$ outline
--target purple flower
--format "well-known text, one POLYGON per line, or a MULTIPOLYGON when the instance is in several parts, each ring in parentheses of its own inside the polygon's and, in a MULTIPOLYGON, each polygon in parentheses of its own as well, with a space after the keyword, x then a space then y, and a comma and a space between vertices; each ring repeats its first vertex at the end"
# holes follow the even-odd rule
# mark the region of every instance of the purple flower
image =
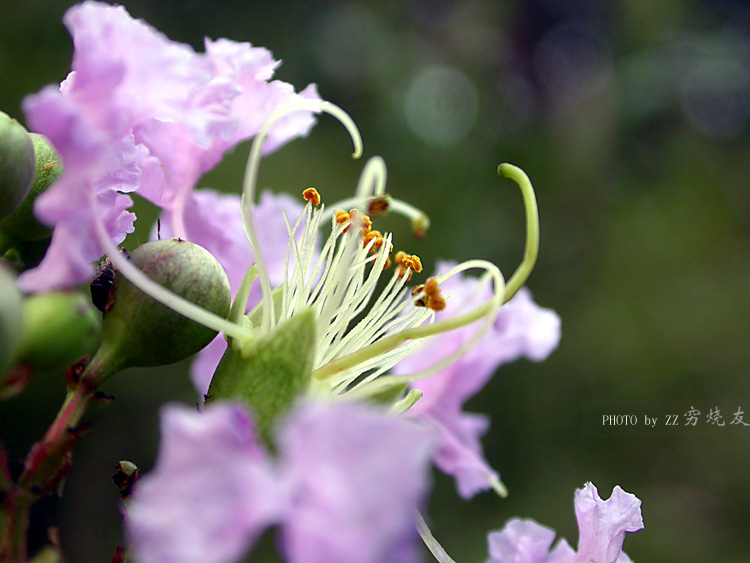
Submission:
POLYGON ((278 521, 284 509, 284 494, 267 453, 257 440, 253 424, 244 409, 238 406, 223 405, 198 414, 192 409, 180 406, 169 406, 162 409, 162 441, 158 463, 153 471, 139 482, 133 497, 127 506, 127 523, 139 561, 146 563, 232 562, 238 559, 269 524, 278 521))
MULTIPOLYGON (((318 98, 313 85, 297 95, 289 84, 270 80, 277 65, 267 50, 225 40, 207 41, 205 54, 198 54, 188 46, 175 43, 142 21, 132 19, 125 9, 95 2, 86 2, 69 10, 64 20, 73 37, 75 49, 71 72, 59 88, 50 86, 23 101, 30 127, 50 138, 64 161, 65 173, 38 201, 34 211, 42 222, 56 227, 50 249, 39 267, 22 275, 20 282, 26 291, 39 291, 74 285, 86 280, 102 252, 96 237, 94 218, 98 213, 110 238, 119 244, 133 228, 134 215, 127 210, 132 200, 120 194, 135 191, 172 212, 181 233, 182 210, 197 179, 218 162, 225 151, 258 132, 262 123, 276 108, 298 99, 318 98), (99 211, 94 210, 94 197, 99 211)), ((315 120, 310 112, 298 112, 281 121, 269 134, 268 151, 293 138, 307 133, 315 120)))
MULTIPOLYGON (((409 411, 409 415, 429 421, 439 430, 440 446, 436 453, 435 462, 440 469, 456 477, 458 490, 462 497, 468 498, 496 483, 498 478, 483 458, 480 438, 487 430, 490 421, 485 416, 462 413, 463 404, 482 388, 500 365, 525 357, 535 361, 543 361, 554 349, 560 340, 560 319, 553 311, 539 307, 534 303, 528 290, 522 288, 509 302, 502 307, 489 330, 472 349, 438 373, 414 384, 425 396, 409 411)), ((434 337, 396 366, 395 372, 401 374, 417 372, 449 356, 467 343, 478 330, 478 326, 470 326, 434 337)), ((447 297, 447 308, 437 316, 455 316, 489 299, 492 293, 490 286, 481 286, 478 279, 457 275, 441 285, 447 297)), ((438 271, 451 269, 453 263, 438 263, 438 271)))
POLYGON ((575 555, 574 551, 563 538, 553 551, 549 551, 555 537, 555 532, 551 529, 541 525, 530 519, 513 519, 507 523, 501 531, 488 534, 489 553, 490 558, 486 563, 572 563, 575 555))
POLYGON ((622 550, 625 532, 633 532, 644 528, 640 508, 641 502, 634 495, 624 492, 619 486, 615 487, 611 496, 607 501, 601 499, 595 486, 589 483, 575 493, 575 508, 579 529, 579 541, 577 554, 563 538, 553 550, 549 551, 555 536, 554 531, 528 519, 512 519, 502 530, 488 534, 489 556, 487 563, 631 563, 630 559, 622 550))
POLYGON ((327 563, 356 561, 360 563, 404 563, 418 560, 415 542, 414 510, 422 505, 428 486, 427 477, 432 446, 432 432, 409 421, 384 415, 361 405, 344 403, 337 405, 305 405, 288 421, 279 438, 280 461, 289 489, 291 505, 283 526, 286 557, 293 563, 327 563))
POLYGON ((393 417, 359 403, 302 404, 289 416, 278 433, 276 459, 258 442, 251 419, 242 407, 225 403, 212 405, 200 414, 184 407, 168 406, 163 410, 163 442, 156 469, 140 481, 127 507, 128 529, 134 554, 143 563, 227 563, 239 560, 266 527, 276 524, 281 527, 284 556, 293 563, 408 562, 416 560, 414 510, 422 505, 428 486, 431 431, 406 420, 393 417))
POLYGON ((589 483, 575 493, 575 509, 580 533, 576 563, 614 563, 621 552, 625 533, 638 531, 644 527, 640 507, 642 502, 632 494, 625 492, 618 485, 614 488, 611 497, 605 501, 601 499, 595 486, 589 483))

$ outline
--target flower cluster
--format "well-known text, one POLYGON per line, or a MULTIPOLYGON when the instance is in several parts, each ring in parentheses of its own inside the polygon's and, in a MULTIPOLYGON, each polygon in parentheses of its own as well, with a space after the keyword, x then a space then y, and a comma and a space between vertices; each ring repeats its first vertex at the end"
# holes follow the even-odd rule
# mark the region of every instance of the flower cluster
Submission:
MULTIPOLYGON (((99 304, 104 313, 102 347, 80 374, 72 372, 67 405, 35 452, 41 469, 29 462, 18 486, 58 485, 43 473, 55 451, 68 455, 75 428, 98 385, 124 366, 174 361, 202 348, 192 365, 193 381, 205 401, 198 411, 170 404, 162 410, 162 443, 156 468, 139 482, 126 504, 126 529, 135 559, 144 563, 232 563, 240 560, 268 527, 278 527, 282 554, 293 563, 407 563, 418 559, 418 534, 441 563, 450 562, 418 513, 426 507, 431 464, 455 478, 459 494, 466 499, 488 488, 505 495, 498 473, 485 461, 480 440, 490 424, 486 416, 463 412, 463 406, 503 364, 522 358, 544 361, 560 341, 560 320, 553 311, 538 306, 523 285, 535 263, 538 246, 538 217, 532 184, 520 169, 504 163, 498 172, 520 186, 526 208, 527 240, 523 263, 507 282, 496 266, 487 261, 439 262, 434 276, 412 286, 412 276, 423 271, 420 258, 398 249, 392 235, 376 230, 377 218, 387 211, 407 216, 420 236, 430 223, 421 211, 385 192, 386 164, 378 156, 367 161, 353 198, 328 206, 314 187, 303 191, 304 204, 288 195, 263 194, 256 205, 256 183, 260 156, 309 131, 317 114, 329 114, 341 121, 353 139, 355 159, 363 153, 360 135, 350 117, 336 106, 320 100, 313 85, 296 94, 291 85, 271 79, 277 63, 266 50, 227 40, 206 41, 204 54, 172 41, 120 8, 90 1, 70 9, 65 18, 76 46, 72 72, 59 87, 49 86, 23 103, 31 129, 47 135, 61 156, 65 172, 34 204, 35 217, 55 230, 44 260, 19 276, 19 285, 27 294, 74 286, 91 278, 96 260, 109 255, 98 275, 114 278, 99 304), (226 151, 250 136, 254 138, 240 195, 194 189, 201 175, 216 165, 226 151), (116 247, 133 229, 132 192, 162 208, 160 236, 176 238, 125 257, 116 247), (209 271, 219 280, 202 287, 194 279, 209 271), (154 337, 167 325, 170 338, 154 337)), ((575 494, 580 536, 577 554, 564 540, 550 553, 554 532, 529 520, 512 520, 502 531, 489 534, 489 563, 626 563, 622 545, 625 533, 641 529, 640 500, 618 488, 604 502, 590 483, 575 494)))

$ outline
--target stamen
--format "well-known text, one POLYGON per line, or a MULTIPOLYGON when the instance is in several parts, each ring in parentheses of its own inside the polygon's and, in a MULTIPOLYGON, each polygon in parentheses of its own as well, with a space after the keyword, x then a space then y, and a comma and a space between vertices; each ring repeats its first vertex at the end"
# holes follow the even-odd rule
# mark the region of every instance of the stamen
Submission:
POLYGON ((365 365, 375 358, 386 355, 399 347, 407 341, 421 339, 457 329, 483 319, 484 323, 470 339, 454 353, 426 369, 408 376, 384 376, 371 383, 373 390, 393 384, 393 380, 413 381, 429 376, 453 362, 478 342, 492 324, 503 301, 505 290, 504 280, 498 268, 492 263, 482 260, 471 260, 455 266, 447 273, 436 277, 438 283, 443 283, 448 279, 467 270, 477 268, 485 270, 493 282, 494 294, 490 300, 462 315, 452 317, 427 325, 415 326, 393 333, 349 354, 331 361, 316 370, 313 375, 320 382, 360 365, 365 365))
POLYGON ((377 249, 382 247, 384 240, 381 232, 376 230, 372 230, 365 234, 363 240, 363 244, 366 248, 371 242, 370 251, 372 252, 377 249))
MULTIPOLYGON (((339 202, 334 207, 338 209, 349 208, 353 206, 366 212, 372 217, 377 217, 391 211, 402 214, 411 220, 414 233, 417 238, 423 237, 430 224, 429 218, 424 212, 405 202, 392 198, 384 192, 387 175, 387 170, 384 160, 378 156, 374 156, 366 164, 360 177, 354 198, 349 198, 339 202)), ((333 212, 324 214, 323 220, 328 220, 333 212)))
POLYGON ((303 191, 303 198, 308 201, 314 206, 319 206, 321 202, 321 197, 317 189, 313 187, 309 187, 303 191))
POLYGON ((351 209, 349 215, 351 224, 357 224, 357 222, 361 223, 360 232, 363 237, 367 235, 370 231, 372 227, 372 222, 369 216, 359 212, 357 209, 351 209))
MULTIPOLYGON (((340 226, 345 225, 350 222, 350 215, 345 210, 338 209, 334 212, 336 223, 340 226)), ((343 231, 344 232, 348 232, 348 224, 343 231)))
POLYGON ((391 407, 390 412, 397 415, 404 414, 414 406, 423 396, 423 392, 418 389, 410 389, 405 396, 391 407))
POLYGON ((400 278, 406 276, 408 282, 411 279, 412 273, 420 273, 422 270, 422 266, 420 258, 416 255, 407 255, 404 251, 399 251, 395 256, 395 261, 398 267, 397 274, 400 278))
POLYGON ((526 240, 523 260, 508 282, 506 289, 505 302, 509 301, 523 285, 526 281, 534 267, 538 255, 539 243, 539 215, 533 186, 524 171, 513 165, 505 163, 498 166, 498 174, 514 181, 521 188, 526 214, 526 240))
POLYGON ((362 143, 361 136, 354 122, 348 114, 333 104, 318 100, 301 100, 297 103, 281 107, 274 111, 254 138, 247 162, 243 184, 243 224, 259 269, 259 277, 261 282, 263 311, 262 320, 264 330, 270 330, 271 324, 275 316, 270 282, 262 255, 254 225, 252 210, 263 143, 274 124, 282 118, 297 111, 318 111, 328 113, 340 121, 348 131, 354 144, 353 158, 359 158, 362 153, 362 143))
POLYGON ((355 198, 361 201, 374 197, 380 197, 384 195, 387 178, 387 168, 384 159, 379 156, 372 156, 365 165, 359 180, 355 194, 355 198))
POLYGON ((241 324, 246 312, 245 309, 249 296, 253 282, 257 279, 257 265, 253 263, 247 271, 241 282, 230 310, 229 319, 238 324, 241 324))
MULTIPOLYGON (((418 286, 420 291, 424 290, 424 297, 413 304, 423 307, 428 307, 436 312, 441 311, 445 309, 446 303, 445 298, 440 291, 440 285, 436 278, 430 278, 425 285, 418 286)), ((411 291, 413 296, 420 292, 411 291)))
POLYGON ((424 237, 430 225, 429 217, 422 211, 415 207, 401 200, 393 199, 390 204, 390 209, 395 212, 403 215, 412 220, 412 227, 415 238, 420 239, 424 237))

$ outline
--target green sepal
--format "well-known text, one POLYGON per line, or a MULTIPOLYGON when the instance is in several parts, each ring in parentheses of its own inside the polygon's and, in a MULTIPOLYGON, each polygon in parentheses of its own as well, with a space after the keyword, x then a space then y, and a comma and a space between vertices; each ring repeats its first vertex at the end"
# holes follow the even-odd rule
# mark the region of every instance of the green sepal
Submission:
POLYGON ((270 444, 270 434, 274 421, 288 409, 298 397, 306 391, 310 385, 314 360, 316 321, 314 312, 308 309, 293 316, 270 333, 242 346, 234 340, 230 343, 215 373, 206 396, 206 403, 217 400, 239 400, 248 404, 255 416, 259 434, 270 444))

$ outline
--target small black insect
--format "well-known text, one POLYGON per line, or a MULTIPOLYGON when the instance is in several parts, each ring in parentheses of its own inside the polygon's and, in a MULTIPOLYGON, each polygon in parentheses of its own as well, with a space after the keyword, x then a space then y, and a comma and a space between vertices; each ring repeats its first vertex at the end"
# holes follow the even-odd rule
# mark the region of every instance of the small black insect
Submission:
MULTIPOLYGON (((117 272, 110 258, 106 257, 98 266, 93 279, 90 285, 90 291, 93 304, 102 312, 106 312, 107 307, 112 286, 117 272)), ((124 249, 120 251, 127 257, 129 257, 129 253, 124 249)))

